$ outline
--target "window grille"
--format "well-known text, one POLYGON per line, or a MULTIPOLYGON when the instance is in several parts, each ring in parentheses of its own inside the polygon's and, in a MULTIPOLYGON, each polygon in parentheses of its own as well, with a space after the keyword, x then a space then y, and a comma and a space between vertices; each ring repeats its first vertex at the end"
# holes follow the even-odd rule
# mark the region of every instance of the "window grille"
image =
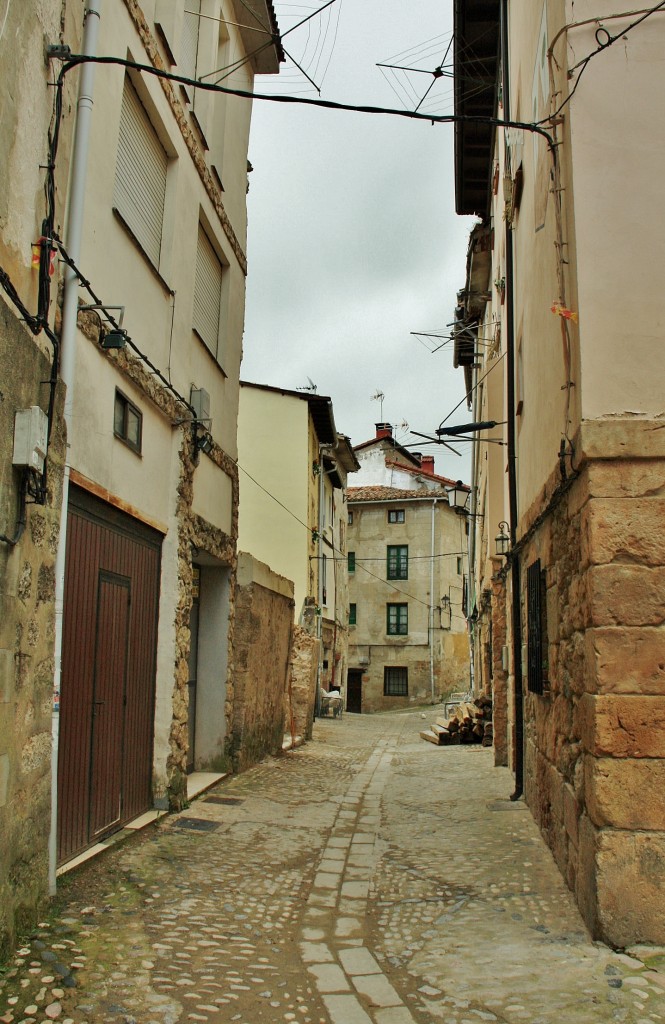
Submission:
POLYGON ((384 696, 408 696, 408 669, 404 667, 385 666, 384 669, 384 696))
POLYGON ((529 692, 541 694, 545 691, 545 686, 548 680, 548 639, 547 630, 545 573, 541 568, 540 560, 536 560, 527 568, 527 623, 528 629, 527 652, 527 663, 528 671, 527 684, 529 692))

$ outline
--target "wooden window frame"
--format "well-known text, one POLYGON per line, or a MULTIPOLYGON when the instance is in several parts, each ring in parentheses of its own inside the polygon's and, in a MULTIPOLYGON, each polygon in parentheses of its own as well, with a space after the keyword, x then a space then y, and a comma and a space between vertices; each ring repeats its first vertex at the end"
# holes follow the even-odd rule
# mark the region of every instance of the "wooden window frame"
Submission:
POLYGON ((116 388, 114 400, 114 411, 113 432, 115 437, 137 454, 141 456, 142 450, 143 426, 143 415, 141 411, 121 390, 116 388), (128 412, 132 411, 138 419, 138 440, 136 443, 129 438, 127 429, 128 419, 128 412), (121 430, 116 429, 116 410, 120 404, 123 410, 123 421, 121 430))
POLYGON ((388 603, 386 607, 386 634, 392 636, 403 636, 408 635, 408 603, 402 602, 398 603, 388 603))
POLYGON ((388 509, 388 523, 393 524, 405 524, 405 509, 388 509))
POLYGON ((349 603, 349 610, 348 625, 357 625, 357 603, 349 603))
POLYGON ((349 551, 347 554, 347 569, 349 573, 355 572, 356 566, 356 560, 355 551, 349 551))
POLYGON ((387 580, 408 580, 408 545, 388 545, 387 550, 387 580))

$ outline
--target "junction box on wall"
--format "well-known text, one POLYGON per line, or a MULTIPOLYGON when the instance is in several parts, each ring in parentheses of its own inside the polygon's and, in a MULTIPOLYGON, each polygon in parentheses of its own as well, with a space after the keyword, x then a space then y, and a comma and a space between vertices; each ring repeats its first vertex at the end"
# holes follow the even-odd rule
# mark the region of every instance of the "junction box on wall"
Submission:
POLYGON ((40 473, 43 472, 48 442, 48 419, 46 413, 37 405, 26 409, 18 410, 15 415, 14 434, 13 465, 34 470, 40 473))

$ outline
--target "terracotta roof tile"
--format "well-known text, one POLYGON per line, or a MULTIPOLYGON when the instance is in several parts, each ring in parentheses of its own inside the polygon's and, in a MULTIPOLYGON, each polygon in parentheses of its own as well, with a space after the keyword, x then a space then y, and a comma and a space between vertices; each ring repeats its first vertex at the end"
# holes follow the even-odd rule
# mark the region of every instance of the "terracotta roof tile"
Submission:
POLYGON ((347 487, 347 502, 374 501, 389 501, 411 499, 426 499, 434 497, 447 497, 447 492, 442 488, 428 489, 424 487, 417 489, 403 489, 375 485, 362 487, 347 487))

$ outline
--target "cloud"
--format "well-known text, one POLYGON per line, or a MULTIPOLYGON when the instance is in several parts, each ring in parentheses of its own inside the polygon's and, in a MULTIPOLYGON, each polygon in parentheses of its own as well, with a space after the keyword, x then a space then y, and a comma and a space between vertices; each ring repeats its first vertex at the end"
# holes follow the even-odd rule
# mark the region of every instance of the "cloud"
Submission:
MULTIPOLYGON (((454 214, 453 127, 380 116, 278 105, 255 103, 249 154, 253 165, 249 197, 249 268, 243 378, 291 388, 305 385, 308 376, 333 399, 337 426, 357 443, 371 436, 381 408, 369 398, 378 389, 385 391, 383 417, 397 421, 404 419, 421 432, 432 431, 464 394, 462 372, 453 370, 450 345, 433 355, 409 332, 442 327, 451 320, 457 291, 464 283, 469 221, 454 214)), ((374 65, 386 57, 451 29, 439 0, 424 0, 408 6, 397 0, 344 0, 335 49, 323 91, 328 99, 396 106, 398 101, 374 65)), ((458 477, 469 461, 438 454, 436 470, 458 477)))

